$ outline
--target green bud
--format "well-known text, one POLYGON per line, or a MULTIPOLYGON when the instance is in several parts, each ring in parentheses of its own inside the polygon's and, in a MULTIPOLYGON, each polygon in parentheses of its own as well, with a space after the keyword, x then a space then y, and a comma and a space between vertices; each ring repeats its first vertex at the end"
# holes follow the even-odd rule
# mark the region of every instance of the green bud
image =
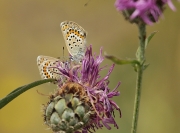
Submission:
POLYGON ((84 88, 78 84, 76 83, 68 83, 65 85, 52 95, 50 97, 50 102, 48 102, 44 109, 44 116, 45 124, 49 126, 54 132, 67 133, 72 133, 75 131, 80 130, 84 127, 88 125, 88 121, 89 122, 94 111, 93 111, 90 103, 84 88))

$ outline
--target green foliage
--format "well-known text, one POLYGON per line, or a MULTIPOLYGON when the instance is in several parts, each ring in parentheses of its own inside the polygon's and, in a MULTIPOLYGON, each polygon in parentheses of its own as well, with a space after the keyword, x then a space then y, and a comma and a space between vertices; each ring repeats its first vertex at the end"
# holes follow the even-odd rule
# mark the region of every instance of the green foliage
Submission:
POLYGON ((136 60, 132 59, 123 60, 116 57, 112 55, 109 55, 105 54, 105 56, 108 60, 109 59, 114 62, 114 63, 119 65, 132 64, 133 65, 138 64, 140 63, 136 60))
MULTIPOLYGON (((151 33, 145 40, 145 49, 146 49, 148 44, 149 44, 150 41, 157 32, 158 31, 155 31, 151 33)), ((138 47, 136 54, 136 58, 138 58, 140 53, 140 47, 138 47)))
POLYGON ((46 79, 42 80, 36 81, 35 82, 22 86, 14 90, 6 96, 0 100, 0 110, 2 108, 10 102, 21 94, 30 89, 37 86, 45 83, 54 81, 56 79, 46 79))

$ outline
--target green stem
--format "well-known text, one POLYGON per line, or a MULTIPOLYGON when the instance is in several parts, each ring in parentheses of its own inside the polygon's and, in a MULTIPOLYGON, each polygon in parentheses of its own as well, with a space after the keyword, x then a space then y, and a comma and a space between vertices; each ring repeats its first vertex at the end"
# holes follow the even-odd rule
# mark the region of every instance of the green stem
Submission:
POLYGON ((144 54, 145 56, 145 46, 146 30, 146 25, 141 23, 141 24, 138 25, 139 31, 140 49, 137 59, 140 63, 140 65, 138 65, 137 72, 136 90, 135 95, 134 108, 133 115, 132 128, 131 133, 136 133, 137 131, 138 118, 140 105, 141 92, 142 84, 143 69, 144 65, 145 58, 144 54))

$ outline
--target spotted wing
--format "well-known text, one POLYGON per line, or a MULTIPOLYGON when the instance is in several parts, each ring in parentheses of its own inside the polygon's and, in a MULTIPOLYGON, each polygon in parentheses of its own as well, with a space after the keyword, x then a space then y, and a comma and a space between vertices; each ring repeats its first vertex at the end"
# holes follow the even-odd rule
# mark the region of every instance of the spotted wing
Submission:
POLYGON ((37 57, 37 63, 40 74, 43 79, 47 79, 52 78, 58 80, 61 78, 61 74, 60 74, 58 69, 57 67, 60 62, 60 60, 59 59, 47 56, 46 56, 41 55, 37 57))
POLYGON ((65 21, 60 24, 60 25, 63 36, 67 47, 68 51, 72 57, 80 58, 79 61, 83 57, 85 53, 86 43, 86 31, 80 26, 76 23, 71 21, 65 21))

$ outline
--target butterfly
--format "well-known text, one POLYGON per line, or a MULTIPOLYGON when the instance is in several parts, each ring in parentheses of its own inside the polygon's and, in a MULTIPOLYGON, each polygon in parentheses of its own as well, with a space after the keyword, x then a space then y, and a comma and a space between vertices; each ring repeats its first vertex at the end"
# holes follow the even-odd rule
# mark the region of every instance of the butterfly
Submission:
POLYGON ((69 53, 71 56, 72 61, 74 61, 81 64, 83 58, 85 54, 86 46, 86 34, 87 34, 85 30, 80 26, 76 23, 72 21, 65 21, 60 24, 61 29, 66 45, 67 48, 69 53))
POLYGON ((59 59, 48 56, 45 56, 41 55, 37 57, 37 62, 38 68, 40 72, 41 77, 44 79, 48 79, 50 78, 55 79, 57 80, 53 83, 56 83, 56 81, 61 79, 63 78, 61 73, 59 71, 58 66, 63 65, 63 61, 62 63, 59 59))

